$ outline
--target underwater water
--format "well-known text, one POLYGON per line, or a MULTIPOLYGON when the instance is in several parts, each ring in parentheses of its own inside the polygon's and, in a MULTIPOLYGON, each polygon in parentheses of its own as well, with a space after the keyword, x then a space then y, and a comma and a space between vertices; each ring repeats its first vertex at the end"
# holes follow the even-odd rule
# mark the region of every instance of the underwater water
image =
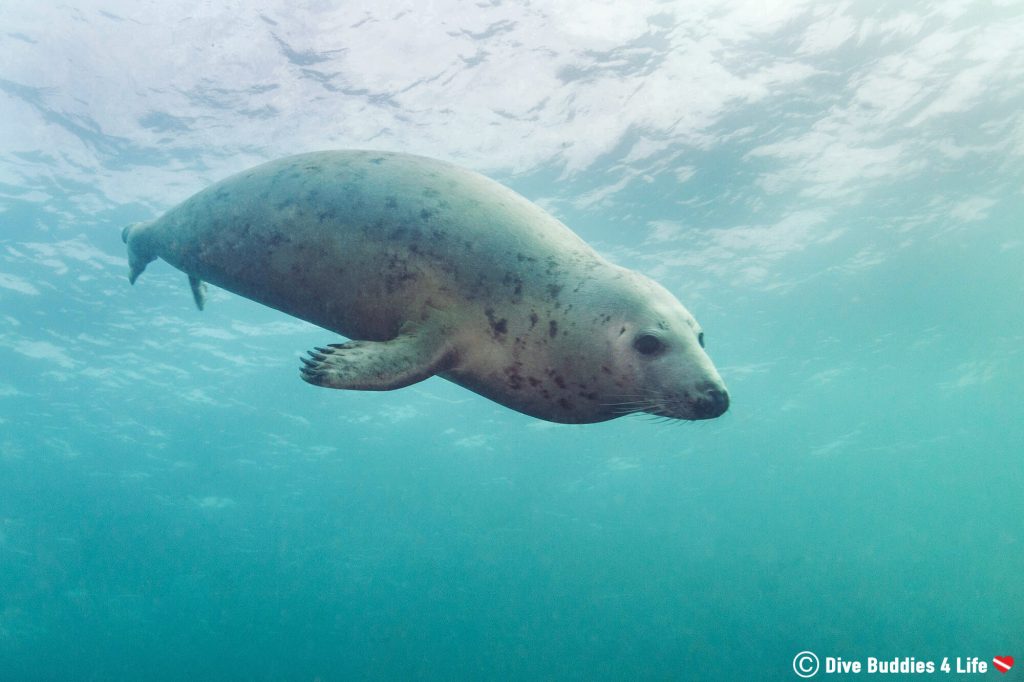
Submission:
POLYGON ((614 2, 109 2, 0 3, 0 680, 796 680, 794 656, 806 650, 826 659, 950 661, 954 670, 908 677, 998 678, 993 657, 1024 658, 1024 11, 1019 3, 614 2), (336 335, 214 287, 204 312, 195 310, 184 274, 159 261, 130 287, 121 228, 156 216, 214 181, 266 160, 306 150, 367 148, 427 154, 483 172, 544 206, 609 259, 657 278, 696 315, 733 401, 723 418, 665 424, 636 416, 588 426, 556 425, 523 416, 436 377, 393 393, 333 391, 299 380, 299 356, 336 335), (988 672, 956 672, 976 656, 988 672))

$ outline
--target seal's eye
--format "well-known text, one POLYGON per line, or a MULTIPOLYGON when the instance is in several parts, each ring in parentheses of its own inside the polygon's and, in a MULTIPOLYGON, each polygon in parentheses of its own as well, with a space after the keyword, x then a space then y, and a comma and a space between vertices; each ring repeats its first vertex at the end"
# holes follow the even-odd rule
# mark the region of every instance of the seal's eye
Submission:
POLYGON ((705 347, 704 333, 699 331, 698 336, 698 341, 701 348, 705 347))
POLYGON ((636 351, 644 355, 653 355, 661 351, 664 347, 663 343, 655 336, 648 334, 644 334, 639 336, 635 339, 633 344, 636 351))

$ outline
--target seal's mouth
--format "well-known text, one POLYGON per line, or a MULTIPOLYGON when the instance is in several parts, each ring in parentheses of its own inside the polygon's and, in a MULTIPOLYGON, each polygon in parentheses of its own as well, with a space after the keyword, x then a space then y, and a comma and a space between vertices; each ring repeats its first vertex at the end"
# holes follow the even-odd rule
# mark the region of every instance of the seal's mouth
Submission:
POLYGON ((724 386, 709 383, 692 392, 688 392, 681 396, 664 396, 652 392, 634 396, 624 396, 628 399, 608 405, 620 415, 642 413, 664 418, 693 421, 713 419, 721 416, 728 410, 730 403, 729 393, 724 386))

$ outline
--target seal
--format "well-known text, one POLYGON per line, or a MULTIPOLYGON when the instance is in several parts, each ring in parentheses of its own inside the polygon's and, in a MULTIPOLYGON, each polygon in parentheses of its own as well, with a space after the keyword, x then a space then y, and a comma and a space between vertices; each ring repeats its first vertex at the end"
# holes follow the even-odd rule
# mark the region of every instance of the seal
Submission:
POLYGON ((356 150, 307 153, 265 163, 208 187, 153 221, 124 228, 132 284, 157 256, 186 273, 198 308, 204 307, 205 281, 347 337, 349 341, 318 347, 302 358, 301 377, 311 384, 338 389, 393 390, 437 375, 521 413, 558 423, 595 423, 635 412, 688 420, 715 418, 727 410, 730 396, 704 348, 703 330, 683 305, 663 287, 643 275, 608 262, 560 221, 512 190, 477 173, 440 161, 406 154, 356 150))

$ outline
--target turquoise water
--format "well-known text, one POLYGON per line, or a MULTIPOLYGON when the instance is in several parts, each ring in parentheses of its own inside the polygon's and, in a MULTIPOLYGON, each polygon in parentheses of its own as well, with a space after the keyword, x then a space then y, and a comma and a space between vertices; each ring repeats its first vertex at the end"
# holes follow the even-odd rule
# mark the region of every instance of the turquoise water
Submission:
POLYGON ((794 655, 807 650, 842 660, 951 658, 956 679, 955 657, 985 660, 1008 654, 1024 665, 1024 268, 1024 16, 1018 3, 846 4, 525 3, 127 3, 0 5, 0 628, 0 680, 794 679, 794 655), (709 352, 731 389, 731 411, 712 422, 661 424, 634 417, 591 426, 558 426, 524 417, 440 379, 381 394, 318 390, 297 379, 301 353, 337 339, 330 333, 215 288, 204 312, 195 311, 184 275, 158 261, 130 288, 120 228, 158 214, 215 180, 270 158, 322 148, 380 148, 436 156, 486 173, 548 208, 607 257, 657 278, 686 304, 705 328, 709 352))

